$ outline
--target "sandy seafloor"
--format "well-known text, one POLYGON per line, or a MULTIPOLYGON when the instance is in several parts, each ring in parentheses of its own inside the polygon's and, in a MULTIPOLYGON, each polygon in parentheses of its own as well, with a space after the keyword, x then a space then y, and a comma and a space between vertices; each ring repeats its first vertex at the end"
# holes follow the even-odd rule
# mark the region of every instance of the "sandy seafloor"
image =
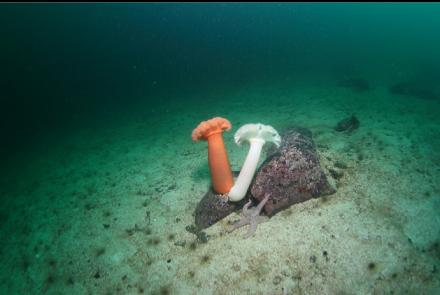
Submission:
POLYGON ((1 235, 0 294, 440 294, 440 101, 390 95, 387 84, 370 78, 373 89, 362 94, 336 86, 333 79, 286 79, 282 81, 268 81, 225 90, 213 89, 207 92, 179 98, 179 103, 165 103, 138 108, 134 113, 126 112, 102 124, 80 128, 70 137, 49 142, 33 152, 10 160, 13 164, 1 179, 1 235), (259 226, 254 237, 243 240, 247 227, 226 234, 227 223, 239 218, 235 213, 205 231, 209 238, 205 244, 184 228, 194 223, 193 210, 210 185, 206 142, 191 142, 191 131, 201 121, 217 116, 228 118, 233 126, 232 131, 224 134, 232 168, 238 171, 249 148, 235 146, 232 135, 242 124, 258 122, 271 125, 281 132, 290 126, 303 126, 312 130, 322 166, 337 192, 329 197, 311 200, 281 212, 259 226), (360 119, 360 128, 350 135, 333 131, 334 124, 353 113, 360 119), (329 169, 339 170, 344 176, 335 180, 330 176, 329 169))

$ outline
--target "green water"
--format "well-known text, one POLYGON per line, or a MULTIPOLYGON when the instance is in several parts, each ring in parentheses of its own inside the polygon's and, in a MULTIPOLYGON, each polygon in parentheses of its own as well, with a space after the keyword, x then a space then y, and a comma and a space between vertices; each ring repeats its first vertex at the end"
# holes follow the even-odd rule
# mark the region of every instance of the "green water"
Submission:
POLYGON ((440 290, 440 152, 440 3, 363 3, 146 4, 0 4, 0 161, 1 235, 0 294, 416 294, 439 294, 440 290), (233 171, 241 168, 248 148, 236 146, 234 132, 245 123, 267 123, 281 132, 295 125, 311 129, 323 169, 337 191, 324 202, 315 199, 289 208, 259 227, 254 238, 242 241, 243 232, 226 233, 227 220, 207 229, 207 244, 186 229, 194 220, 192 213, 211 183, 205 142, 192 143, 190 133, 202 121, 219 115, 231 121, 233 129, 223 135, 233 171), (361 126, 352 133, 335 132, 336 122, 355 114, 361 126))

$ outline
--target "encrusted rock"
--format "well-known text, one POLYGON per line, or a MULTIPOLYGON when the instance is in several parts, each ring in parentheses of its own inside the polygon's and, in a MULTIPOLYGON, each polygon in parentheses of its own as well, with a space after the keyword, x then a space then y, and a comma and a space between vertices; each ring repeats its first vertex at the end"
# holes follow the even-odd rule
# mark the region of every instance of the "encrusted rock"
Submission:
POLYGON ((195 212, 195 225, 198 231, 207 228, 220 220, 224 218, 233 212, 242 208, 245 203, 249 200, 249 197, 247 196, 239 202, 229 202, 225 201, 217 194, 216 194, 211 187, 201 200, 197 206, 195 212))
POLYGON ((251 187, 251 193, 253 197, 259 201, 263 200, 264 196, 268 194, 272 195, 264 206, 264 210, 269 217, 282 210, 287 208, 293 204, 303 202, 310 199, 334 193, 335 189, 330 186, 325 175, 320 166, 319 160, 313 140, 311 132, 303 128, 295 128, 288 130, 283 136, 280 148, 274 148, 265 162, 258 171, 251 187))

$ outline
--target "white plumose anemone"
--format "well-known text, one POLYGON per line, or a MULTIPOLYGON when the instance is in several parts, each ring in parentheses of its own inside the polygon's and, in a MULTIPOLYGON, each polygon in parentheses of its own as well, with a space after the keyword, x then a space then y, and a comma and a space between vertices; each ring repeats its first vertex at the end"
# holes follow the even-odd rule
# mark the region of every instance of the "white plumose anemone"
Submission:
POLYGON ((263 145, 267 142, 273 142, 278 148, 281 142, 281 138, 276 130, 271 126, 258 123, 256 124, 248 124, 244 125, 238 129, 234 136, 235 142, 239 145, 247 140, 250 144, 250 148, 240 173, 234 185, 228 193, 228 199, 234 202, 242 200, 245 196, 257 168, 263 145))

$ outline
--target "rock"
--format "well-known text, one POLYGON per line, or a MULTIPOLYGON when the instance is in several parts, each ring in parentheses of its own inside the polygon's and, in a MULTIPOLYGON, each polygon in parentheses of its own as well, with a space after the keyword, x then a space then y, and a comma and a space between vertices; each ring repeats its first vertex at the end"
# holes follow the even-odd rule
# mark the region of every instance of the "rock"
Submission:
POLYGON ((431 100, 440 98, 440 92, 436 92, 430 85, 424 85, 415 81, 404 81, 391 85, 389 88, 389 92, 393 94, 406 96, 410 96, 418 98, 431 100))
POLYGON ((312 139, 312 135, 309 130, 302 128, 294 128, 289 130, 283 135, 281 145, 278 149, 272 148, 270 155, 267 159, 261 166, 251 186, 251 195, 260 202, 268 192, 271 196, 263 208, 268 216, 272 216, 278 212, 287 208, 293 204, 303 202, 313 198, 333 194, 336 190, 330 186, 324 173, 321 168, 315 145, 312 139))
POLYGON ((340 121, 339 121, 334 129, 339 132, 345 132, 350 133, 359 128, 360 123, 358 119, 353 115, 340 121))
POLYGON ((198 230, 201 230, 207 228, 220 220, 224 218, 233 212, 242 208, 247 201, 249 200, 249 196, 246 196, 242 201, 238 202, 226 202, 221 199, 219 195, 214 192, 211 187, 207 193, 206 193, 197 206, 195 212, 195 224, 198 230))

